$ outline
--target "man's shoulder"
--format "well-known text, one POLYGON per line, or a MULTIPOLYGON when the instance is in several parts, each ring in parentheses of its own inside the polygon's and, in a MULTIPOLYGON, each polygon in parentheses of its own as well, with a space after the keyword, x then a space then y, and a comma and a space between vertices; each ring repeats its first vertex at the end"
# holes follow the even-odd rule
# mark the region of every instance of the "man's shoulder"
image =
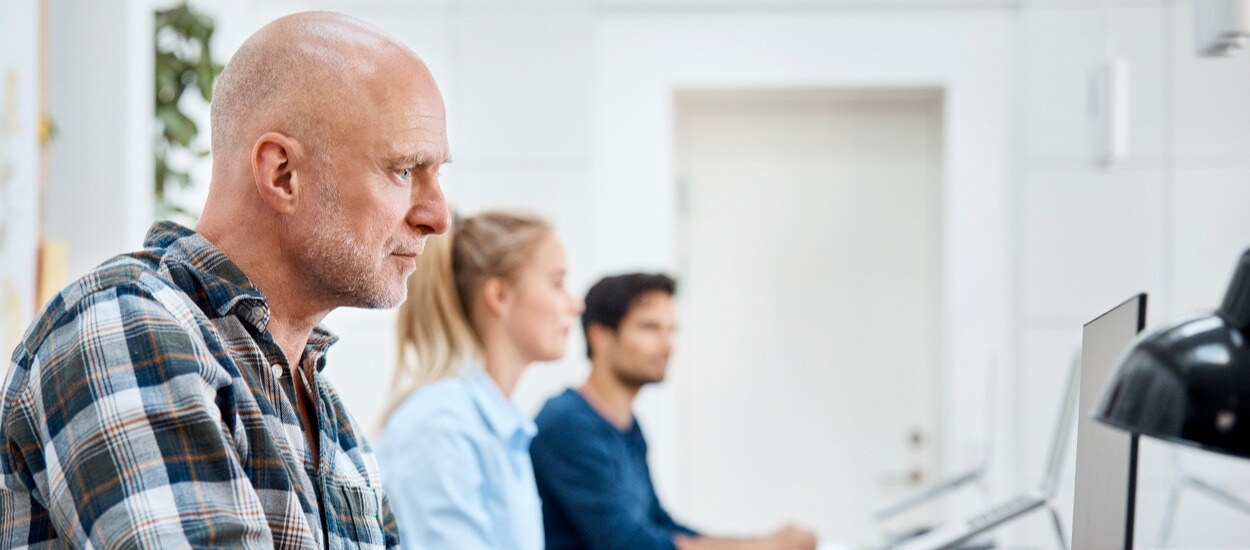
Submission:
MULTIPOLYGON (((156 333, 170 334, 170 330, 196 333, 197 312, 185 292, 174 283, 164 264, 163 249, 147 249, 111 258, 64 288, 43 307, 13 351, 4 385, 5 403, 37 387, 46 377, 61 378, 80 376, 71 369, 88 367, 80 360, 89 357, 102 360, 107 356, 119 361, 117 344, 134 342, 146 350, 156 339, 168 343, 164 336, 158 338, 156 333), (150 332, 151 338, 139 335, 150 332)), ((198 339, 193 335, 186 343, 198 339)))
POLYGON ((59 305, 59 308, 46 308, 45 314, 55 315, 63 311, 70 311, 93 295, 112 290, 146 290, 160 274, 160 257, 156 251, 145 250, 136 252, 118 255, 104 262, 68 285, 57 294, 49 305, 59 305))
POLYGON ((576 390, 570 389, 549 399, 534 420, 539 431, 532 445, 542 446, 547 445, 575 446, 596 445, 611 440, 613 429, 585 400, 576 390))
POLYGON ((161 267, 162 257, 159 250, 147 249, 113 257, 65 287, 44 306, 28 329, 17 351, 35 352, 55 330, 63 326, 92 306, 101 302, 116 302, 115 314, 124 318, 135 305, 145 301, 158 302, 168 308, 181 302, 171 300, 180 291, 161 267))
POLYGON ((148 248, 115 256, 107 260, 63 289, 59 294, 69 303, 79 300, 83 297, 104 290, 121 287, 131 287, 139 285, 141 281, 159 276, 167 281, 167 275, 161 275, 161 264, 163 257, 163 249, 148 248))
POLYGON ((536 417, 536 421, 541 431, 544 427, 580 424, 593 420, 593 411, 579 394, 573 388, 569 388, 547 400, 536 417))

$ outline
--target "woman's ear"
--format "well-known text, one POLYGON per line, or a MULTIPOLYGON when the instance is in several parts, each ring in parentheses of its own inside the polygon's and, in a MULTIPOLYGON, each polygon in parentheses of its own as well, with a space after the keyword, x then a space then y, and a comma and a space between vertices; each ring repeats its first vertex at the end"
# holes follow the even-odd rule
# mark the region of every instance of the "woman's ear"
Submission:
POLYGON ((510 307, 512 296, 512 292, 511 285, 503 277, 487 277, 482 286, 482 302, 488 312, 495 317, 504 317, 510 307))

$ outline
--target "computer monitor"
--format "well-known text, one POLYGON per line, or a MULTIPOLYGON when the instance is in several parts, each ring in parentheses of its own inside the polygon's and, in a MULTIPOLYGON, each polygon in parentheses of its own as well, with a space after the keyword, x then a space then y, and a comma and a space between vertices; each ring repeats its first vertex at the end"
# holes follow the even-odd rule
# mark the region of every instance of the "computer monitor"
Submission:
POLYGON ((1137 451, 1137 437, 1096 422, 1093 417, 1104 390, 1118 362, 1145 325, 1146 294, 1139 294, 1084 325, 1082 344, 1077 430, 1076 477, 1072 540, 1072 550, 1132 549, 1137 451))

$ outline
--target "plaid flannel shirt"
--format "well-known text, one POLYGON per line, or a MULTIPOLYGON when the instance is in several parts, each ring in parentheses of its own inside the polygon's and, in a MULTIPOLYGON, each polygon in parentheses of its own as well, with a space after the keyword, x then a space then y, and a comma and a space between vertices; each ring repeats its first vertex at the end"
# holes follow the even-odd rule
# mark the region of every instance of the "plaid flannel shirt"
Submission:
POLYGON ((195 232, 168 221, 153 225, 142 251, 113 258, 60 293, 42 312, 15 351, 5 379, 0 428, 0 548, 31 547, 169 548, 182 547, 312 548, 397 547, 399 530, 380 481, 373 453, 321 371, 327 349, 337 338, 318 326, 311 336, 302 359, 304 367, 313 367, 321 458, 315 465, 294 404, 292 377, 277 343, 266 329, 270 313, 264 297, 223 253, 195 232))

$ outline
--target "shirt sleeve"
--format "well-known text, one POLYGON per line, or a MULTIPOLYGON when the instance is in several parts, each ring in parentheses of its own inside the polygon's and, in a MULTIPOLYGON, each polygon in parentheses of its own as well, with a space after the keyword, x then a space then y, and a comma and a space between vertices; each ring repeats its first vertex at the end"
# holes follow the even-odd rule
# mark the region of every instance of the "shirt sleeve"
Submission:
MULTIPOLYGON (((650 487, 651 497, 651 512, 657 521, 661 523, 674 532, 693 537, 698 537, 702 535, 693 529, 683 524, 677 522, 667 511, 660 502, 653 486, 650 487)), ((650 470, 650 466, 644 460, 643 466, 648 484, 652 478, 650 470)), ((648 452, 645 440, 640 436, 644 456, 648 452)))
POLYGON ((701 534, 689 527, 676 521, 672 517, 662 505, 654 493, 652 495, 652 509, 653 513, 663 525, 674 532, 693 537, 699 537, 701 534))
MULTIPOLYGON (((178 318, 146 291, 130 288, 112 288, 83 298, 55 321, 58 325, 35 350, 25 366, 28 379, 22 391, 7 393, 1 418, 6 467, 6 479, 19 479, 46 514, 56 533, 39 533, 41 537, 59 538, 75 547, 273 547, 272 537, 259 499, 241 466, 218 404, 230 399, 232 379, 207 351, 193 320, 178 318)), ((4 524, 22 521, 6 517, 4 524)))
POLYGON ((394 442, 395 453, 388 458, 384 480, 405 546, 416 548, 452 548, 468 550, 487 550, 492 548, 492 523, 483 498, 484 477, 478 457, 468 437, 453 427, 423 425, 401 436, 401 441, 394 442))
POLYGON ((544 489, 544 498, 554 499, 557 506, 569 519, 585 547, 595 550, 671 550, 675 548, 673 529, 658 523, 645 515, 627 510, 617 505, 617 481, 611 479, 612 461, 608 449, 591 435, 591 430, 579 430, 579 437, 566 437, 557 429, 541 429, 531 447, 531 455, 539 482, 544 489))

